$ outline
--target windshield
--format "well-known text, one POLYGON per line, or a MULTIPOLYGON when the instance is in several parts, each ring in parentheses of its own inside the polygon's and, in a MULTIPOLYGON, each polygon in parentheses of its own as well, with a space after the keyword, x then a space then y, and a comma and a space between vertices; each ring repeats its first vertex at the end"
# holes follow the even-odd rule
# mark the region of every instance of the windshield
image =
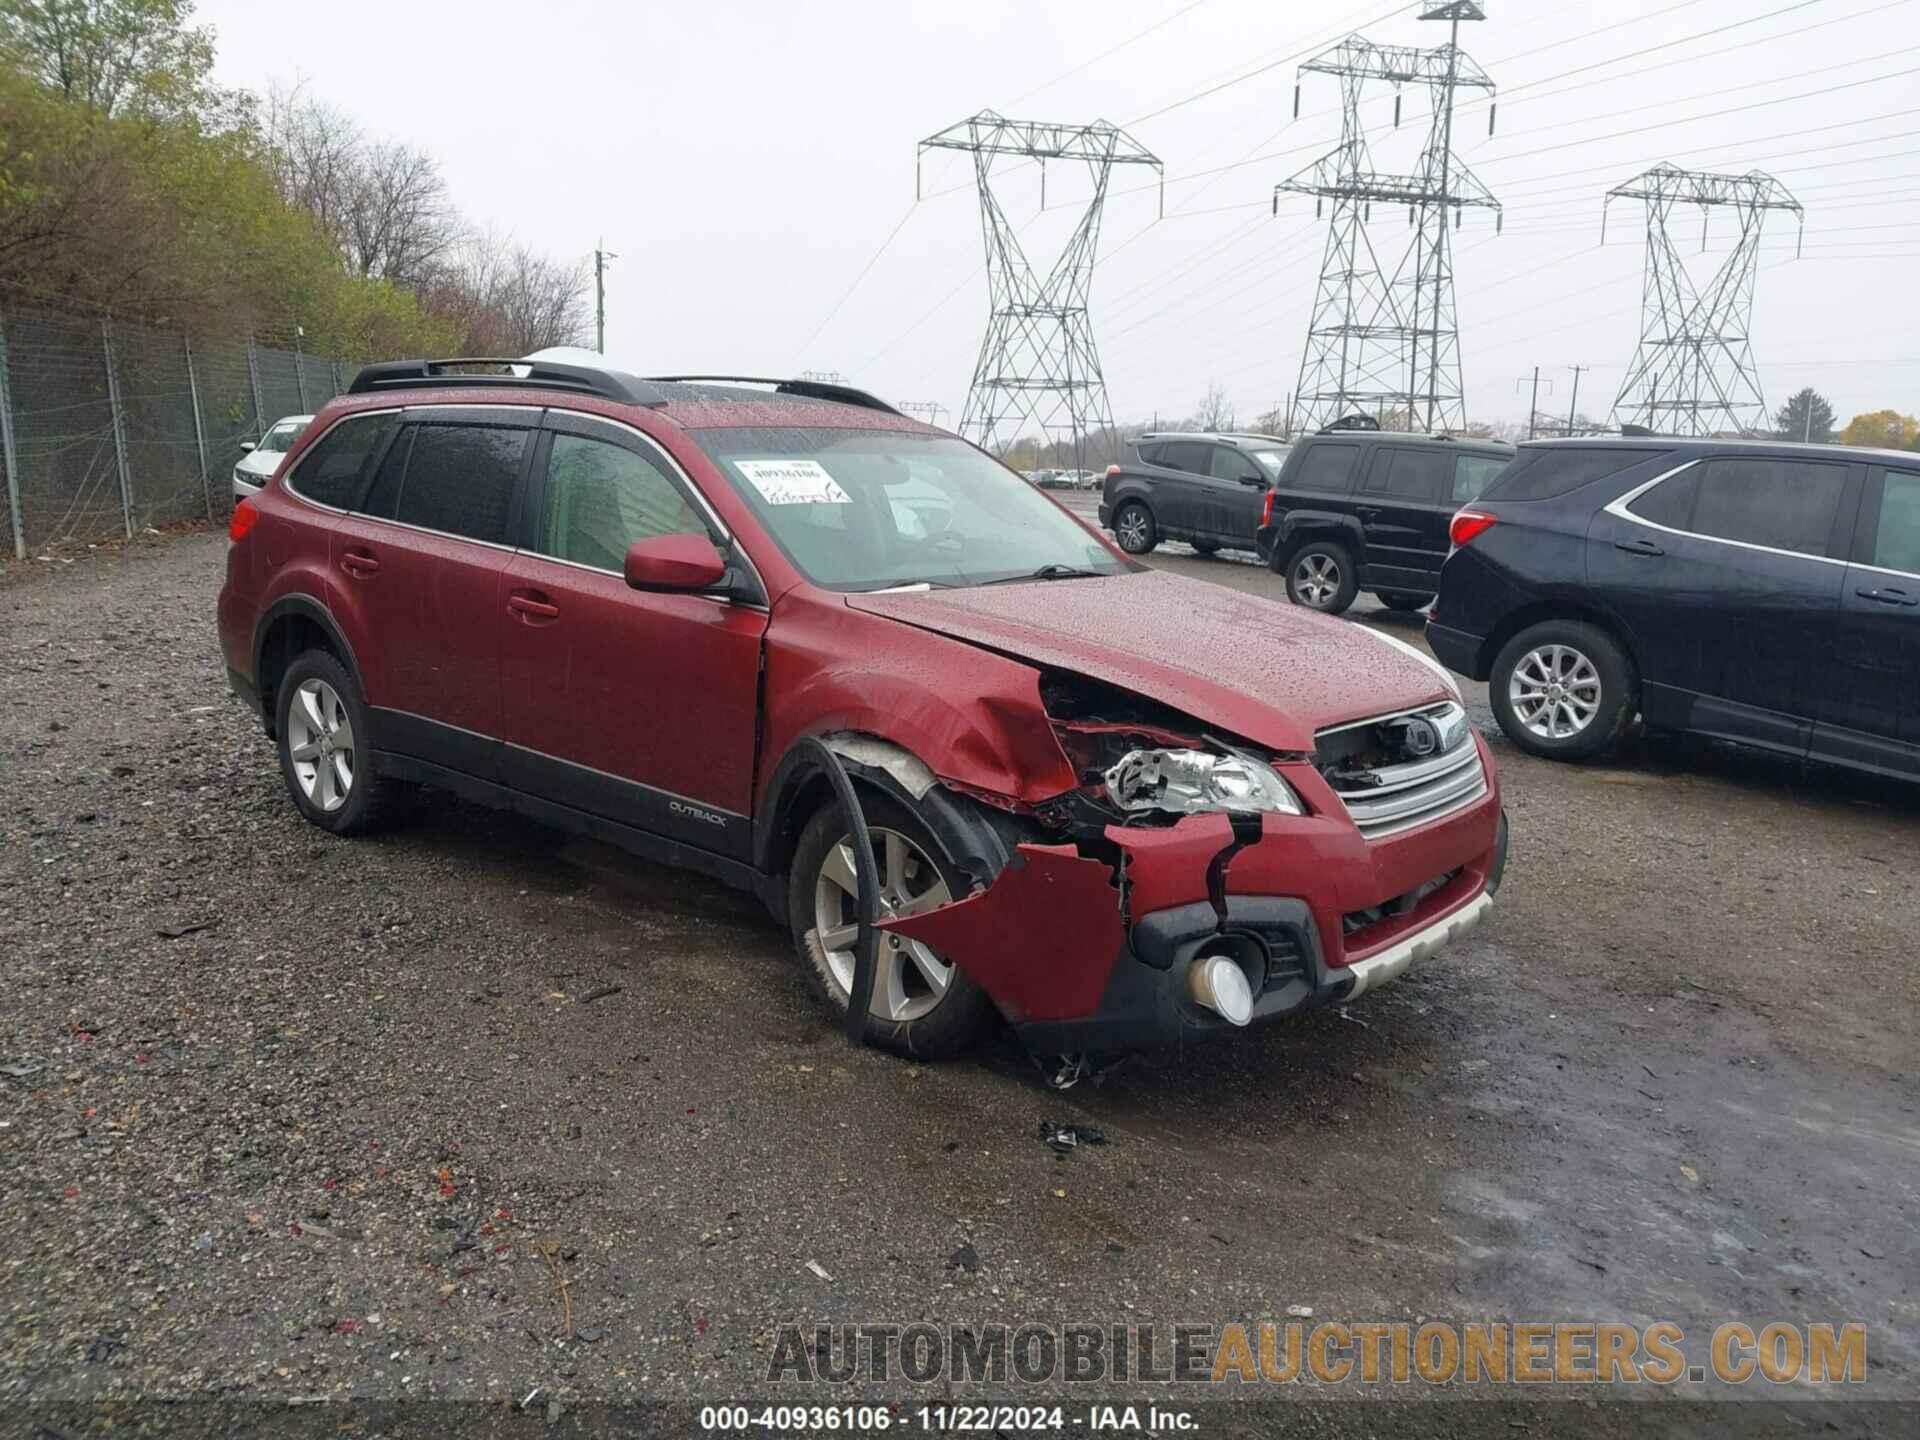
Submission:
POLYGON ((304 426, 301 422, 284 421, 277 424, 264 435, 256 448, 258 453, 273 454, 284 453, 303 430, 304 426))
POLYGON ((1277 479, 1284 464, 1287 452, 1285 448, 1274 449, 1254 450, 1249 452, 1270 479, 1277 479))
POLYGON ((1130 568, 1086 530, 1010 470, 961 440, 946 436, 894 431, 742 427, 692 432, 794 564, 816 585, 846 592, 917 584, 966 586, 1030 575, 1045 569, 1115 574, 1130 568))

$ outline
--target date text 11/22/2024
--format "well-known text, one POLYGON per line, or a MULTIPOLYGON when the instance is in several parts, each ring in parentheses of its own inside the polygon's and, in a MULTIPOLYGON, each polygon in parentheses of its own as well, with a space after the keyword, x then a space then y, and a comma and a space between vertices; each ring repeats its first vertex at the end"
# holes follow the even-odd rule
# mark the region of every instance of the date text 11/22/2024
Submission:
MULTIPOLYGON (((945 1433, 990 1433, 1060 1431, 1070 1422, 1064 1406, 957 1405, 898 1408, 883 1405, 709 1406, 700 1410, 700 1427, 707 1431, 832 1432, 868 1433, 899 1428, 945 1433)), ((1098 1430, 1149 1433, 1192 1432, 1197 1426, 1191 1412, 1152 1405, 1096 1405, 1072 1419, 1072 1424, 1098 1430)))

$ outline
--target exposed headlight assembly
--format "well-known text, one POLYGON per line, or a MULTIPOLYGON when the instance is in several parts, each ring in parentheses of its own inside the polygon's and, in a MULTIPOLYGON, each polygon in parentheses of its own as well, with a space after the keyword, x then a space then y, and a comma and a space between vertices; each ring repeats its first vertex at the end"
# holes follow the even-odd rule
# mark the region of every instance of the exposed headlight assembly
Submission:
POLYGON ((1129 751, 1103 776, 1110 798, 1125 811, 1136 812, 1157 811, 1174 814, 1221 812, 1304 814, 1299 798, 1270 766, 1252 756, 1239 753, 1216 753, 1191 749, 1141 749, 1129 751))

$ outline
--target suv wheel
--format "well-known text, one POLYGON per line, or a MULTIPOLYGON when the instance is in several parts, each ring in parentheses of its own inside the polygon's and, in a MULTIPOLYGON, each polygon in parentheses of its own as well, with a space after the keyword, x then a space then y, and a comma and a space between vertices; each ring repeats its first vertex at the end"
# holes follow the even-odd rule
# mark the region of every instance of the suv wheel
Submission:
POLYGON ((1638 707, 1638 682, 1631 660, 1611 636, 1590 624, 1551 620, 1523 630, 1502 648, 1492 667, 1488 692, 1495 715, 1507 736, 1524 751, 1547 758, 1578 759, 1603 754, 1621 738, 1638 707))
POLYGON ((1152 515, 1145 505, 1137 501, 1124 503, 1114 518, 1113 530, 1122 549, 1130 554, 1145 554, 1154 549, 1158 542, 1157 528, 1152 515))
POLYGON ((1357 595, 1357 576, 1349 551, 1336 541, 1309 540, 1292 551, 1284 565, 1287 594, 1292 603, 1328 614, 1341 614, 1350 607, 1357 595))
POLYGON ((1435 596, 1431 594, 1398 591, 1375 592, 1382 604, 1391 610, 1405 613, 1416 612, 1424 608, 1434 600, 1435 596))
POLYGON ((311 649, 295 657, 277 686, 276 746, 286 787, 298 811, 312 824, 340 835, 353 835, 375 829, 385 815, 396 786, 377 774, 373 765, 367 707, 351 675, 333 654, 311 649))
MULTIPOLYGON (((992 1007, 988 997, 965 974, 930 947, 902 936, 880 935, 874 989, 866 1027, 867 1042, 902 1054, 938 1059, 957 1055, 969 1045, 992 1007)), ((789 875, 789 920, 801 958, 817 989, 837 1012, 845 1013, 853 978, 858 908, 858 880, 852 838, 837 805, 815 815, 802 834, 789 875)), ((881 910, 896 915, 920 913, 967 893, 966 879, 919 819, 898 800, 868 792, 861 798, 879 866, 881 910)))

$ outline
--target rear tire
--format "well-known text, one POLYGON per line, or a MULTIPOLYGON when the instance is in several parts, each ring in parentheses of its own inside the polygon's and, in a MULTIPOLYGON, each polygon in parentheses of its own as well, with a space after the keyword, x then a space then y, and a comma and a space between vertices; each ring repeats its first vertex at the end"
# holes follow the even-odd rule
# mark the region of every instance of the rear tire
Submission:
POLYGON ((1382 591, 1374 593, 1385 607, 1396 612, 1407 613, 1416 612, 1424 608, 1434 600, 1435 596, 1431 594, 1397 591, 1382 591))
POLYGON ((1151 552, 1159 542, 1157 526, 1151 513, 1145 505, 1138 501, 1127 501, 1115 514, 1112 529, 1120 546, 1127 554, 1142 555, 1151 552))
POLYGON ((276 695, 276 749, 284 782, 297 810, 308 822, 338 835, 349 836, 372 832, 390 819, 399 787, 379 774, 374 764, 368 708, 352 675, 334 654, 321 650, 308 650, 295 657, 278 683, 276 695))
POLYGON ((1292 548, 1283 564, 1275 567, 1283 573, 1288 597, 1294 604, 1329 615, 1341 615, 1352 605, 1358 593, 1357 572, 1348 549, 1336 540, 1309 539, 1292 548))
MULTIPOLYGON (((967 1049, 994 1008, 989 998, 964 972, 924 945, 882 933, 877 958, 873 1006, 866 1017, 865 1038, 871 1044, 903 1055, 931 1059, 951 1058, 967 1049)), ((798 954, 815 990, 842 1021, 849 1003, 854 943, 851 919, 857 916, 850 830, 837 805, 829 805, 814 815, 802 833, 788 876, 789 921, 798 954), (822 942, 823 918, 833 928, 832 945, 822 942)), ((907 806, 888 795, 863 790, 860 799, 879 859, 882 893, 899 905, 919 899, 930 906, 966 896, 972 887, 926 825, 907 806)))
POLYGON ((1638 676, 1630 657, 1609 633, 1584 622, 1555 620, 1532 625, 1512 638, 1496 656, 1489 680, 1489 700, 1502 730, 1521 749, 1539 757, 1571 761, 1595 757, 1610 751, 1625 734, 1639 706, 1638 676))

